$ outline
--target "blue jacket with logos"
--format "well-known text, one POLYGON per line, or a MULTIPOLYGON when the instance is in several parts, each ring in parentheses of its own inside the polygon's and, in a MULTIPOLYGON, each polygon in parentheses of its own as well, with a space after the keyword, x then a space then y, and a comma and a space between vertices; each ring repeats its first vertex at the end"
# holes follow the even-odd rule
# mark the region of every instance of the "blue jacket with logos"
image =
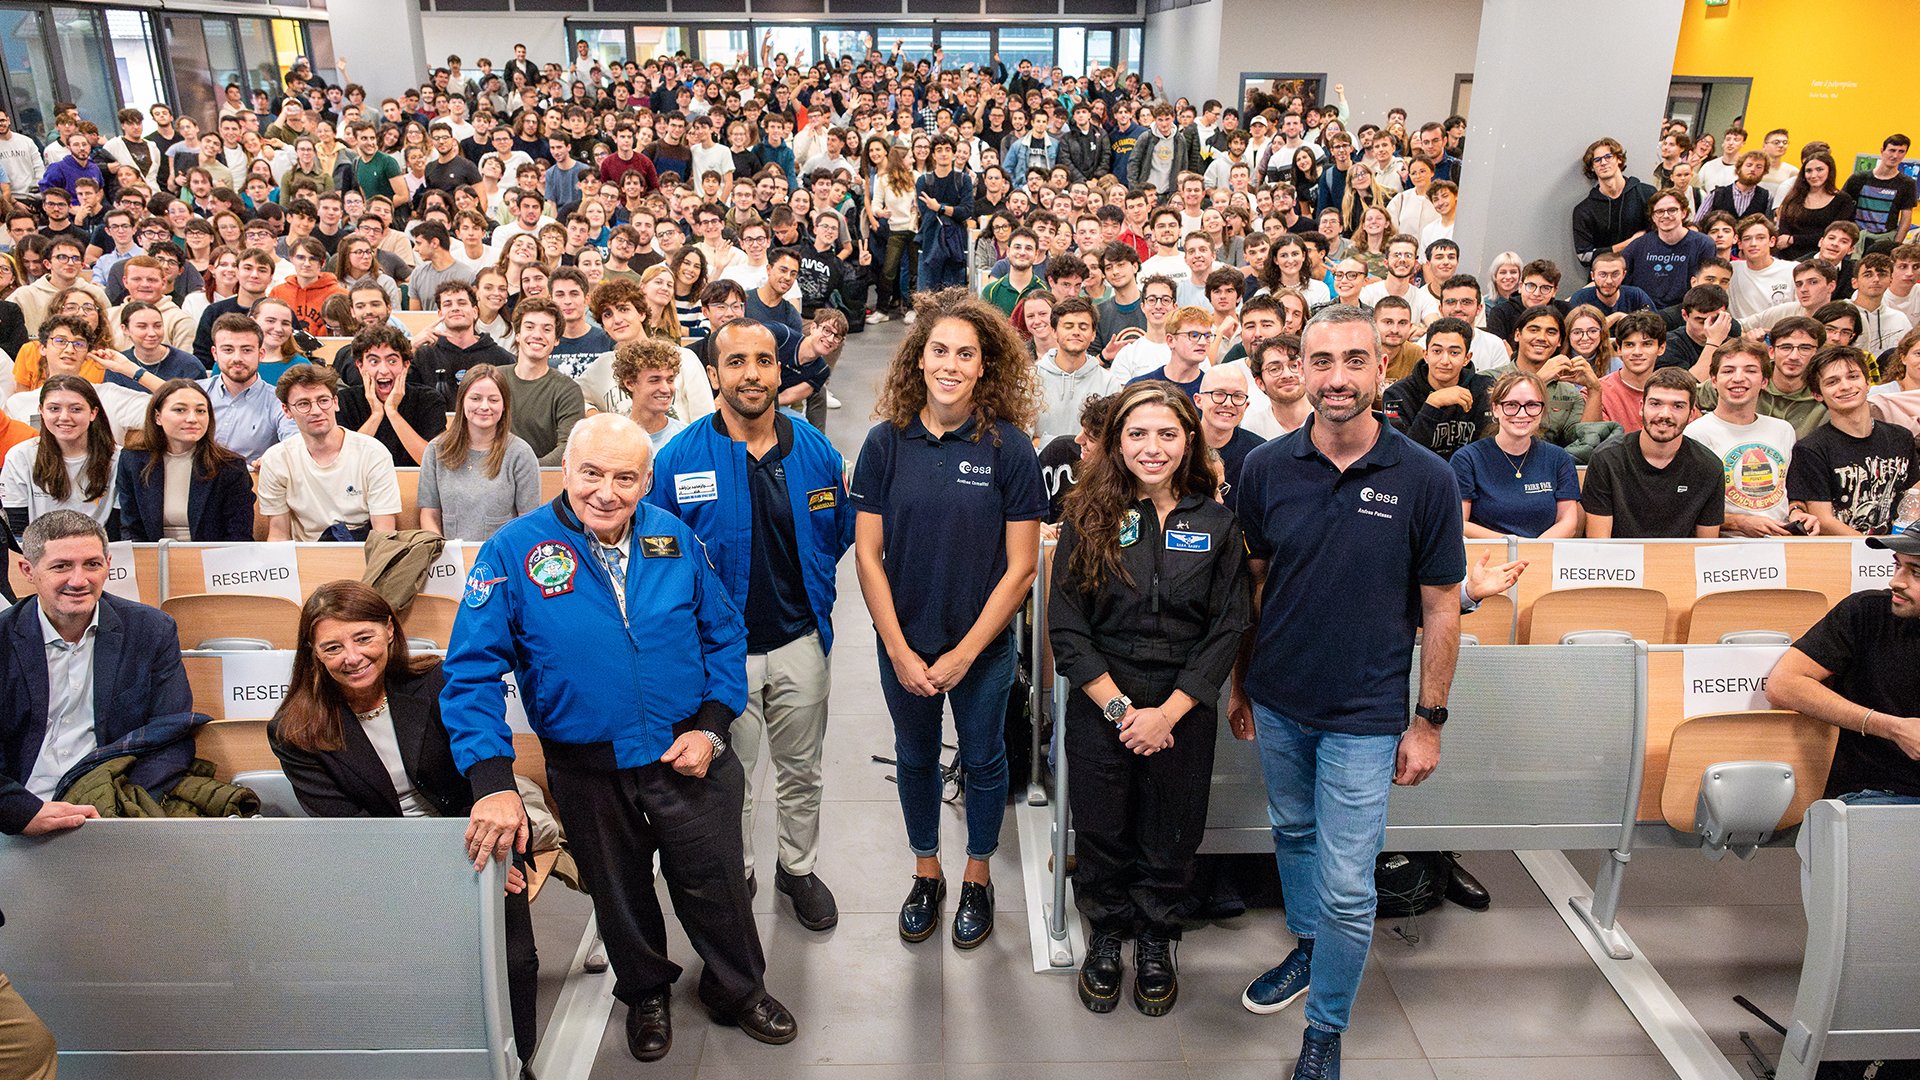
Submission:
POLYGON ((504 673, 514 672, 531 729, 545 741, 580 745, 614 769, 656 763, 679 734, 698 729, 724 735, 745 705, 745 625, 692 529, 671 514, 642 502, 634 512, 625 567, 626 612, 621 612, 611 578, 590 537, 564 496, 504 526, 481 549, 469 575, 444 665, 445 683, 439 702, 457 767, 469 778, 475 799, 513 787, 511 733, 506 720, 504 673))
MULTIPOLYGON (((745 611, 750 580, 753 527, 746 444, 729 436, 718 410, 671 440, 655 458, 655 482, 646 500, 686 521, 705 543, 720 578, 737 608, 745 611)), ((853 543, 855 514, 846 496, 844 460, 828 439, 811 425, 777 414, 775 424, 785 472, 804 584, 825 652, 832 646, 832 610, 836 597, 838 561, 853 543)))

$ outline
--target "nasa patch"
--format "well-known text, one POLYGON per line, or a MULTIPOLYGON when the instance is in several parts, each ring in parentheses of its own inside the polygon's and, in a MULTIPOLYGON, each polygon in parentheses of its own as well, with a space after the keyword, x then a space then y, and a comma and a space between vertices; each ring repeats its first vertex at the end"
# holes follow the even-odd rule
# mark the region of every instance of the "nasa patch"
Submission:
POLYGON ((476 609, 486 604, 490 599, 496 585, 506 581, 505 577, 495 575, 489 564, 482 562, 476 562, 465 581, 462 601, 465 606, 476 609))

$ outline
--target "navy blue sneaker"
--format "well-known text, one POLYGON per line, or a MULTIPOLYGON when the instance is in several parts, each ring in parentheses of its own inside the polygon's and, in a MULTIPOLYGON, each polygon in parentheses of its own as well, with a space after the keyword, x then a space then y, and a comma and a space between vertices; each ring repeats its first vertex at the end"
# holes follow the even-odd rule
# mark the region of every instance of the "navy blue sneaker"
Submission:
POLYGON ((1309 989, 1310 956, 1296 946, 1281 964, 1267 971, 1251 982, 1243 994, 1242 1003, 1247 1010, 1256 1014, 1266 1015, 1281 1011, 1304 995, 1309 989))
POLYGON ((1325 1031, 1309 1026, 1304 1033, 1301 1053, 1292 1075, 1294 1080, 1338 1080, 1340 1073, 1340 1034, 1325 1031))

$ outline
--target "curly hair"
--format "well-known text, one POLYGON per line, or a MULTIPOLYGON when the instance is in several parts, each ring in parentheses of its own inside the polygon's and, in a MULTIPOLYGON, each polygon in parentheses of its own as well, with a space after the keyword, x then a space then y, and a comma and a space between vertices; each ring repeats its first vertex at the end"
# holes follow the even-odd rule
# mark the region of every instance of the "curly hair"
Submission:
POLYGON ((1000 420, 1022 428, 1030 428, 1039 410, 1041 391, 1036 370, 1022 342, 1004 315, 996 308, 959 286, 915 297, 915 323, 888 367, 874 413, 898 429, 906 428, 928 403, 926 379, 921 366, 932 332, 940 324, 955 319, 971 325, 980 342, 981 373, 973 391, 971 406, 976 423, 972 437, 976 442, 1000 420))
POLYGON ((1152 380, 1129 385, 1102 403, 1109 415, 1098 433, 1100 449, 1086 468, 1086 473, 1063 502, 1063 519, 1078 535, 1067 569, 1072 586, 1091 593, 1112 577, 1132 588, 1134 584, 1122 561, 1119 539, 1124 517, 1140 498, 1135 477, 1128 469, 1119 449, 1128 416, 1141 407, 1157 405, 1170 409, 1185 432, 1188 448, 1170 482, 1176 499, 1198 494, 1211 498, 1219 486, 1200 430, 1201 418, 1189 394, 1164 381, 1152 380))

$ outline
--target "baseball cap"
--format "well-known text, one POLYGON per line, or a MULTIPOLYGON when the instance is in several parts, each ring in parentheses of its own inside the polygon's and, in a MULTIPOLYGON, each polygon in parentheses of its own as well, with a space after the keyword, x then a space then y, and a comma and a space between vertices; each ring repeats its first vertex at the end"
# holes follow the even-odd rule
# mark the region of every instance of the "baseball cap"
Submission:
POLYGON ((1901 499, 1890 533, 1884 536, 1871 536, 1866 539, 1867 547, 1891 551, 1901 554, 1920 555, 1920 489, 1910 489, 1901 499))

